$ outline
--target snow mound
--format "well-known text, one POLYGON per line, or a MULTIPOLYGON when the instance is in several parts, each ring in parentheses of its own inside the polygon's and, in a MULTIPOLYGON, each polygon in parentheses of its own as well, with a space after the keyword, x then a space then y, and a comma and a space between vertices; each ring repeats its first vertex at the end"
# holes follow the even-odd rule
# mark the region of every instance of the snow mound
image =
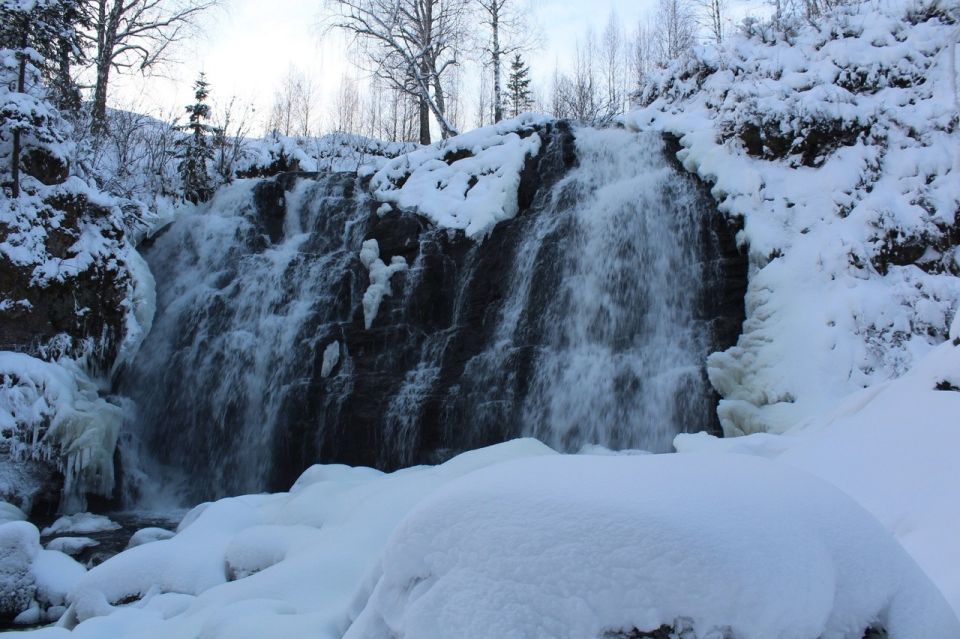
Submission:
POLYGON ((46 546, 47 550, 57 551, 72 556, 78 555, 88 548, 98 546, 100 542, 88 537, 58 537, 48 542, 46 546))
POLYGON ((174 532, 162 528, 154 527, 148 527, 136 531, 131 537, 127 545, 127 549, 158 541, 169 539, 175 536, 174 532))
MULTIPOLYGON (((58 364, 45 362, 22 353, 0 352, 0 440, 0 447, 14 462, 29 459, 53 461, 65 475, 63 509, 82 507, 84 494, 89 492, 109 496, 114 488, 113 457, 121 421, 121 409, 99 397, 94 383, 72 362, 65 360, 58 364)), ((5 464, 0 473, 0 493, 15 497, 22 502, 25 510, 29 510, 30 495, 23 492, 24 487, 15 484, 17 476, 13 464, 5 464)))
POLYGON ((41 549, 38 529, 29 522, 9 522, 0 526, 0 619, 14 619, 17 624, 28 624, 57 620, 65 609, 67 594, 86 571, 80 564, 61 552, 41 549))
POLYGON ((383 556, 383 572, 366 607, 344 637, 351 639, 408 636, 420 639, 458 637, 577 638, 630 635, 634 630, 651 631, 667 625, 688 627, 696 637, 732 636, 741 639, 838 637, 860 639, 866 629, 880 624, 899 639, 960 636, 960 625, 941 595, 899 545, 868 513, 836 488, 808 474, 749 456, 663 456, 538 458, 500 465, 463 477, 426 500, 397 528, 383 556))
POLYGON ((122 527, 105 516, 88 513, 77 513, 73 515, 60 517, 50 526, 43 529, 42 535, 46 536, 65 533, 86 534, 117 530, 122 527))
POLYGON ((956 451, 960 449, 960 429, 956 420, 960 412, 960 347, 947 343, 936 348, 900 379, 852 394, 823 415, 801 425, 780 436, 761 434, 723 440, 703 435, 679 435, 674 444, 680 452, 727 452, 759 455, 801 468, 832 483, 854 498, 884 524, 939 587, 955 611, 960 616, 960 543, 960 514, 956 506, 960 501, 960 474, 956 462, 956 451))
POLYGON ((871 1, 841 3, 813 25, 801 21, 786 34, 765 23, 753 22, 718 49, 705 47, 652 80, 641 99, 645 106, 626 117, 629 127, 668 132, 680 138, 682 163, 710 183, 721 210, 744 224, 739 239, 749 250, 750 274, 743 334, 736 346, 709 359, 709 378, 723 398, 718 412, 726 435, 784 431, 851 392, 898 376, 947 336, 950 317, 960 298, 957 230, 960 226, 960 147, 956 68, 957 13, 955 2, 871 1))
POLYGON ((173 538, 132 547, 88 571, 70 595, 70 607, 62 622, 76 639, 91 637, 179 639, 203 636, 212 639, 261 639, 268 636, 340 639, 358 607, 358 593, 369 592, 368 584, 387 540, 399 521, 424 497, 465 473, 507 460, 556 454, 544 445, 529 438, 465 453, 440 466, 411 468, 386 475, 376 470, 335 465, 313 467, 304 472, 289 493, 243 496, 200 505, 186 515, 173 538))
POLYGON ((525 114, 520 117, 477 129, 391 160, 372 176, 371 189, 376 199, 403 211, 415 212, 429 219, 437 226, 464 230, 468 237, 483 237, 497 222, 514 217, 518 211, 517 196, 523 170, 528 159, 537 155, 541 148, 541 138, 535 130, 553 121, 547 116, 525 114))

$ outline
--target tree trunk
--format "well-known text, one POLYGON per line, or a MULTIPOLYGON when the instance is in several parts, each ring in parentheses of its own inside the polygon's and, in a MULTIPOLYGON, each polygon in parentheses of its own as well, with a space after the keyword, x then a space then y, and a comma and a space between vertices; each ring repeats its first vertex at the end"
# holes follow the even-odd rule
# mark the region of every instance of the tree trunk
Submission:
MULTIPOLYGON (((11 162, 12 186, 12 196, 15 198, 19 197, 20 191, 20 187, 19 183, 20 175, 21 132, 18 127, 13 133, 13 145, 11 162)), ((26 50, 29 43, 28 38, 27 25, 25 21, 22 26, 21 49, 19 55, 19 64, 18 73, 17 92, 21 94, 25 93, 25 86, 27 55, 26 50)))
POLYGON ((106 130, 106 110, 107 92, 110 73, 116 41, 116 35, 119 24, 119 16, 120 4, 115 4, 108 14, 106 10, 106 0, 100 0, 98 9, 97 28, 97 53, 95 61, 96 73, 91 129, 94 134, 99 134, 106 130))
POLYGON ((431 144, 430 123, 430 108, 427 100, 422 95, 419 99, 419 119, 420 131, 419 136, 420 140, 420 144, 427 145, 431 144))
POLYGON ((493 37, 492 58, 494 77, 494 122, 500 122, 503 118, 502 98, 501 75, 501 55, 499 37, 499 2, 495 1, 492 6, 491 18, 492 32, 493 37))

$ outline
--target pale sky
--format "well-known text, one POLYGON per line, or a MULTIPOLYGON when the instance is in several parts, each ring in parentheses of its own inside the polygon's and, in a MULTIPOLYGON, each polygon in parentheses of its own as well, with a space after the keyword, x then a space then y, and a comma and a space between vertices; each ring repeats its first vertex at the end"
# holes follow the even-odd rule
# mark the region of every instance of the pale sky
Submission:
MULTIPOLYGON (((324 14, 324 0, 224 0, 224 7, 206 17, 205 36, 181 47, 179 57, 182 62, 168 66, 164 77, 115 76, 112 82, 111 106, 166 116, 174 110, 179 115, 192 98, 192 85, 200 71, 205 71, 211 86, 211 99, 216 105, 234 96, 255 106, 257 113, 265 116, 269 110, 274 92, 292 65, 312 77, 319 90, 318 110, 324 117, 330 111, 343 73, 358 76, 363 74, 351 62, 346 39, 337 32, 323 32, 320 25, 324 14)), ((544 46, 525 55, 536 82, 545 83, 557 62, 563 67, 571 57, 576 42, 591 26, 598 34, 605 26, 611 11, 615 11, 626 32, 632 31, 640 19, 645 19, 657 0, 533 0, 534 23, 540 24, 544 46)))

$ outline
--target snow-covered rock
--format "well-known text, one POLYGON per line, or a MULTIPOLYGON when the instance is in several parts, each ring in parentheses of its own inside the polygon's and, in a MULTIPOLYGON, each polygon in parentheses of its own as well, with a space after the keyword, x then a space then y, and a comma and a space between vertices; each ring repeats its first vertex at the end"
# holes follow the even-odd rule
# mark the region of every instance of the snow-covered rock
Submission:
POLYGON ((136 531, 131 537, 127 545, 127 549, 158 541, 169 539, 175 536, 174 532, 166 529, 155 527, 148 527, 136 531))
POLYGON ((442 227, 464 230, 467 236, 483 238, 497 222, 514 217, 519 209, 517 197, 523 171, 528 159, 540 153, 542 141, 536 130, 552 122, 553 118, 525 113, 520 117, 477 129, 407 154, 389 162, 373 175, 370 188, 377 199, 402 211, 416 212, 442 227))
POLYGON ((46 545, 46 549, 57 551, 71 556, 75 556, 81 553, 88 548, 97 546, 100 542, 88 537, 58 537, 49 541, 46 545))
POLYGON ((960 624, 936 588, 882 526, 840 490, 806 473, 746 456, 566 456, 525 460, 498 465, 457 480, 423 502, 396 530, 384 554, 383 572, 365 609, 344 637, 352 639, 406 636, 422 639, 460 637, 584 638, 686 624, 696 636, 753 639, 836 637, 860 639, 868 627, 881 626, 898 639, 960 636, 960 624))
POLYGON ((104 515, 98 515, 90 513, 77 513, 73 515, 59 517, 53 524, 41 530, 44 536, 67 533, 86 534, 118 530, 121 526, 104 515))
POLYGON ((0 525, 0 619, 22 624, 32 624, 44 621, 55 621, 65 609, 66 596, 86 569, 62 552, 41 549, 38 528, 27 522, 11 522, 0 525))
POLYGON ((950 320, 960 298, 960 271, 956 259, 960 223, 960 133, 956 87, 957 11, 951 2, 872 1, 841 3, 813 24, 799 23, 789 36, 757 21, 719 49, 702 47, 695 56, 666 70, 650 84, 642 99, 647 105, 626 117, 630 127, 670 132, 680 138, 683 164, 709 182, 723 212, 744 222, 740 240, 749 250, 751 272, 746 302, 747 318, 738 345, 709 359, 709 377, 723 398, 718 411, 726 433, 781 432, 851 392, 895 377, 946 338, 950 320))

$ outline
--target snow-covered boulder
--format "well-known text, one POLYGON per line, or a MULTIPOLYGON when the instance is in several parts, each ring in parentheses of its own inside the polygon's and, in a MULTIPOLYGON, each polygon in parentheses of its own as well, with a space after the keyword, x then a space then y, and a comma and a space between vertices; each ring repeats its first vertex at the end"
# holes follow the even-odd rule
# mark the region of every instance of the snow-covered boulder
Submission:
POLYGON ((0 526, 0 619, 10 620, 29 608, 36 594, 36 584, 30 568, 40 550, 39 535, 35 526, 26 522, 10 522, 0 526))
POLYGON ((384 554, 381 576, 364 610, 345 635, 346 639, 523 637, 538 638, 637 637, 665 626, 687 630, 683 637, 753 639, 862 638, 867 628, 882 627, 896 639, 960 637, 960 624, 940 593, 884 528, 848 496, 812 475, 750 456, 662 456, 549 457, 509 462, 462 477, 423 502, 396 530, 384 554))
POLYGON ((11 621, 20 624, 31 624, 57 620, 65 609, 66 596, 86 569, 62 552, 41 549, 38 529, 29 522, 9 522, 0 526, 0 620, 11 621))

